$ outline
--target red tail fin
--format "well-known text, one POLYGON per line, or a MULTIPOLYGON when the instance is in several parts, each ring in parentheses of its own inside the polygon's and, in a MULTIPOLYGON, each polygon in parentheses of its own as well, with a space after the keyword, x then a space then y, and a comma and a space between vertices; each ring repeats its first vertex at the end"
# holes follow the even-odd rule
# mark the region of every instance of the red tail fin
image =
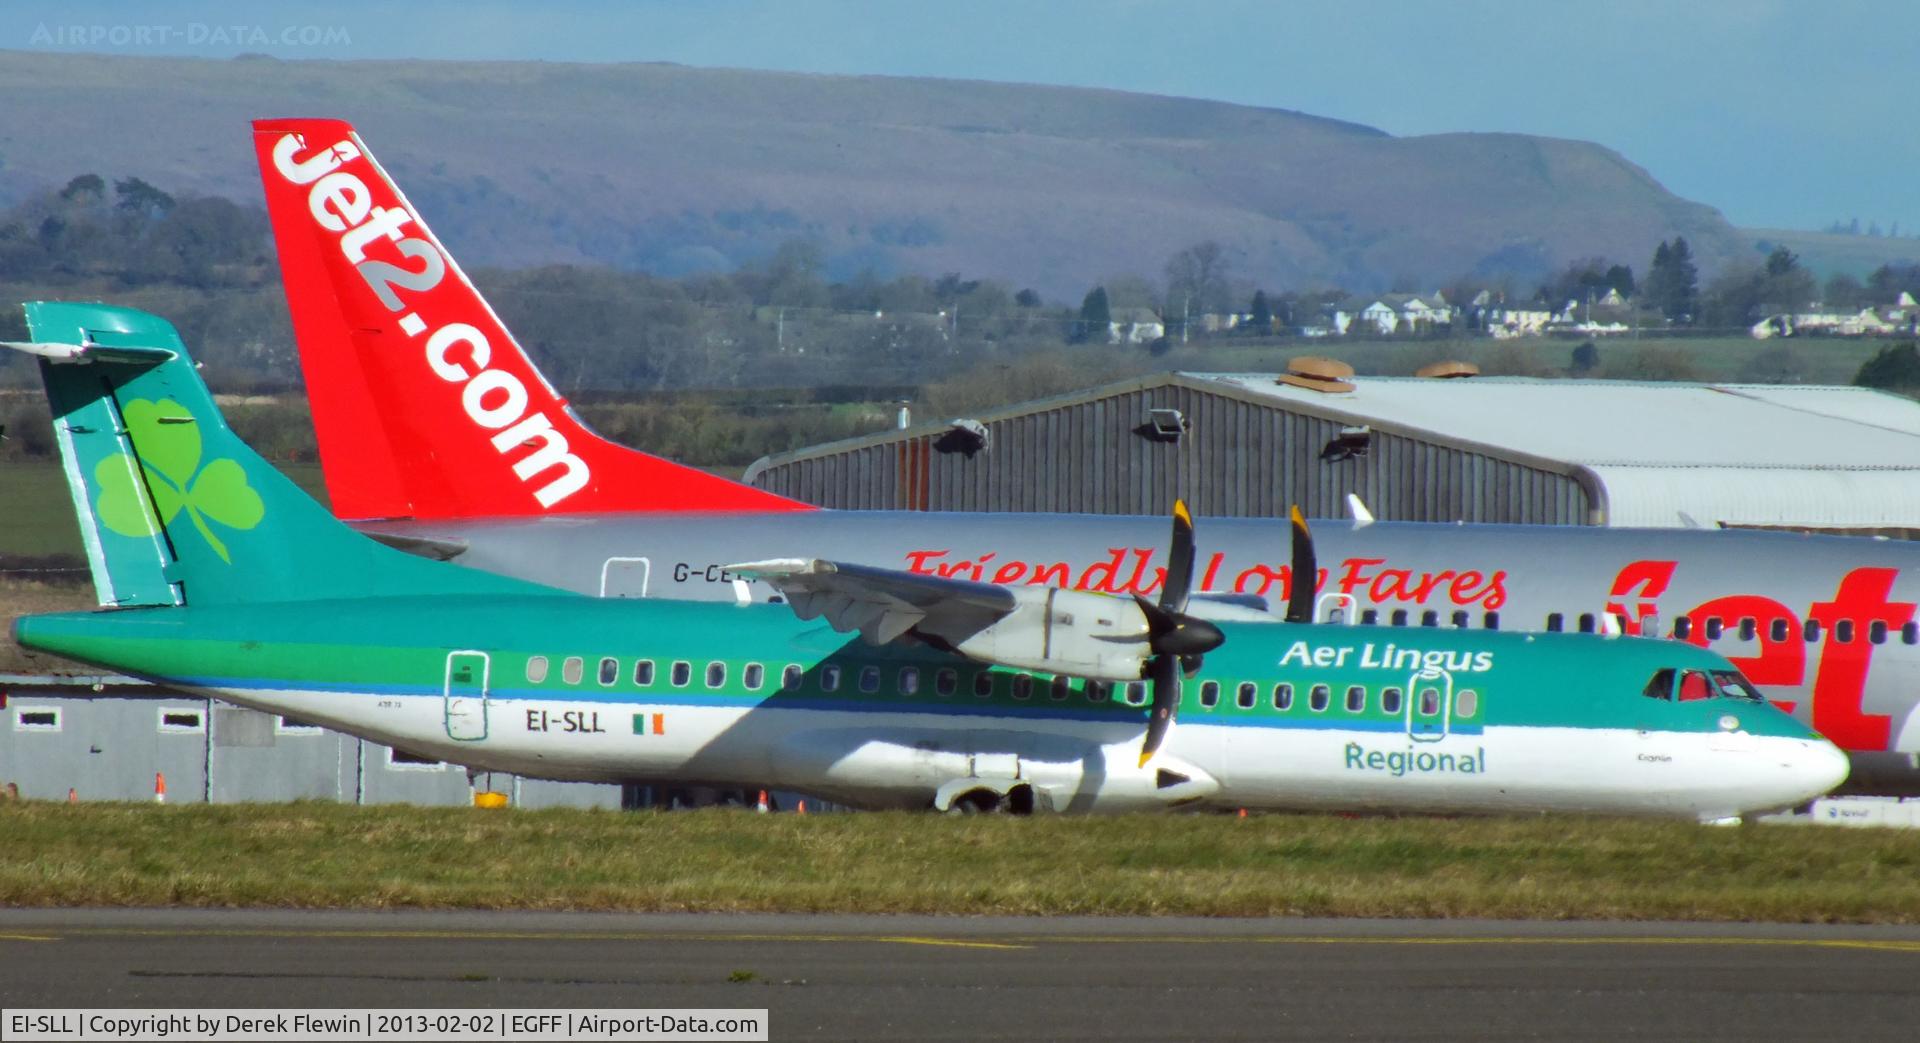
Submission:
POLYGON ((443 518, 605 512, 779 511, 812 509, 788 499, 609 442, 588 429, 538 370, 345 121, 298 119, 254 122, 255 143, 333 510, 340 518, 443 518))

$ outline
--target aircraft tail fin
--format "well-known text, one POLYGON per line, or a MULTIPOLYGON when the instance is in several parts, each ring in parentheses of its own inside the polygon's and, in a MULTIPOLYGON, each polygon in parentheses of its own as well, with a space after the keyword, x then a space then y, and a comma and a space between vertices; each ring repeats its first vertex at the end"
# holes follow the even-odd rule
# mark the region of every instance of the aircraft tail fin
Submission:
POLYGON ((775 511, 812 509, 808 505, 609 442, 587 427, 532 362, 347 122, 323 119, 256 120, 255 144, 333 510, 340 518, 454 518, 610 512, 775 511))
POLYGON ((414 593, 531 593, 548 588, 426 560, 378 544, 347 528, 242 442, 226 424, 173 326, 154 315, 106 305, 38 302, 25 305, 32 342, 5 345, 39 356, 56 435, 99 599, 107 606, 226 604, 414 593))

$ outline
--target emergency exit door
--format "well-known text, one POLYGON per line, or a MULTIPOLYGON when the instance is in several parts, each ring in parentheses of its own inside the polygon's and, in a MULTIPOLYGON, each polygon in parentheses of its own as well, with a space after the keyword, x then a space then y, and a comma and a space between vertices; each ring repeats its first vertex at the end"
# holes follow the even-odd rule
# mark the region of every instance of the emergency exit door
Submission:
POLYGON ((484 740, 488 734, 488 691, 490 660, 486 653, 475 651, 457 651, 449 654, 447 660, 444 693, 445 728, 450 738, 462 741, 484 740))

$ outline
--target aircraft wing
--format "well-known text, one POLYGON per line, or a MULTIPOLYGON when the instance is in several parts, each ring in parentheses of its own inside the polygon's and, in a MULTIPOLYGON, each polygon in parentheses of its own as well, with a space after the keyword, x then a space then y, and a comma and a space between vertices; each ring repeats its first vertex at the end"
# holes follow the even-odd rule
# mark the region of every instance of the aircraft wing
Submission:
POLYGON ((1016 610, 1018 601, 1010 589, 997 585, 818 559, 778 559, 725 566, 728 570, 747 579, 766 581, 784 596, 800 619, 824 618, 837 632, 857 631, 869 644, 887 644, 917 626, 955 644, 1005 618, 1016 610))

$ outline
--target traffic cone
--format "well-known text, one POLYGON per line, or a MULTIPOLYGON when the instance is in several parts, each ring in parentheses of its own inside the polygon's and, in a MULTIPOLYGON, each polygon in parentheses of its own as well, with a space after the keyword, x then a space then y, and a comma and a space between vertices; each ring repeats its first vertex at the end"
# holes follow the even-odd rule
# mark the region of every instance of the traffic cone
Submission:
POLYGON ((166 801, 166 787, 163 773, 156 772, 156 777, 154 795, 154 802, 158 804, 164 804, 166 801))
POLYGON ((1247 810, 1241 807, 1238 811, 1237 817, 1242 819, 1247 818, 1247 810))
POLYGON ((803 798, 802 800, 797 801, 796 813, 803 816, 807 813, 806 808, 806 803, 803 798))
POLYGON ((76 788, 70 787, 67 802, 70 804, 78 804, 77 792, 76 788))
POLYGON ((766 813, 770 811, 768 793, 765 789, 758 791, 758 798, 756 806, 756 811, 760 813, 766 813))

